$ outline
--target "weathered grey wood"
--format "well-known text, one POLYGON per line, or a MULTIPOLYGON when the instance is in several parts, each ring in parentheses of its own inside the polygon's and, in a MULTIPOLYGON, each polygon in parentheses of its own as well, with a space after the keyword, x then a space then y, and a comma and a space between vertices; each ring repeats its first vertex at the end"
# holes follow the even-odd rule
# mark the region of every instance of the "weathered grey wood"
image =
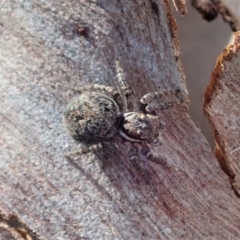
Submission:
POLYGON ((10 233, 10 231, 3 228, 0 228, 0 240, 4 240, 8 239, 9 240, 15 240, 15 239, 10 233))
POLYGON ((240 73, 239 64, 240 66, 240 32, 236 32, 235 35, 234 43, 228 46, 218 58, 215 69, 205 95, 204 110, 211 124, 215 134, 216 144, 216 153, 223 168, 230 178, 233 188, 240 197, 240 164, 239 160, 240 152, 240 134, 239 127, 240 111, 239 109, 240 81, 239 77, 240 73))
POLYGON ((5 1, 1 3, 0 14, 1 37, 0 42, 0 94, 1 102, 0 149, 1 153, 0 170, 0 211, 6 215, 13 214, 26 225, 26 230, 35 232, 39 239, 201 239, 235 239, 240 237, 239 220, 240 207, 239 200, 233 192, 226 176, 221 170, 206 140, 181 106, 157 113, 166 124, 159 137, 160 144, 156 143, 149 145, 152 154, 160 159, 157 164, 146 159, 146 147, 138 144, 124 141, 117 135, 114 140, 122 146, 114 152, 103 152, 99 155, 87 154, 76 159, 65 159, 64 154, 69 151, 77 149, 77 145, 67 134, 62 125, 62 113, 66 104, 73 95, 73 88, 94 83, 99 83, 118 87, 116 73, 115 61, 119 60, 126 76, 126 80, 135 94, 131 110, 137 109, 139 99, 144 93, 181 88, 183 92, 185 87, 179 59, 178 43, 175 34, 175 23, 171 16, 167 1, 90 1, 5 1))

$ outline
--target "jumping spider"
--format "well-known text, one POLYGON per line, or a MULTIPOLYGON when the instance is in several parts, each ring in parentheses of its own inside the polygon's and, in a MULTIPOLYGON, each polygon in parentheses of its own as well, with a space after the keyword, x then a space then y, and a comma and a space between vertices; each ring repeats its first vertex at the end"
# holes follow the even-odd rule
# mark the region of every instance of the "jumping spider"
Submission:
POLYGON ((122 87, 122 91, 125 98, 117 91, 114 88, 107 86, 95 84, 90 86, 77 89, 80 95, 72 99, 64 111, 64 123, 70 135, 76 140, 84 144, 87 148, 80 151, 72 152, 65 156, 96 150, 118 133, 127 141, 148 143, 153 141, 158 136, 161 126, 159 118, 155 112, 156 109, 165 109, 178 102, 170 102, 157 104, 162 97, 169 94, 173 94, 173 92, 161 93, 160 92, 145 94, 140 100, 141 110, 137 112, 127 112, 127 107, 123 104, 131 92, 128 87, 122 87))

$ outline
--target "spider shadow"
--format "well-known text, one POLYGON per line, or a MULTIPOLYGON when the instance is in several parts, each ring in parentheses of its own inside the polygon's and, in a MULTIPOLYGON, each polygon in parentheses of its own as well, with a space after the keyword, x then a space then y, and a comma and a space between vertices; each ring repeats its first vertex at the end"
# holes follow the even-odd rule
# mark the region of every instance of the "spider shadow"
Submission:
POLYGON ((174 216, 174 211, 168 206, 167 201, 169 197, 169 190, 166 181, 172 173, 172 169, 164 158, 159 156, 152 150, 160 148, 160 143, 153 144, 139 143, 132 143, 119 138, 114 140, 105 148, 103 148, 94 153, 94 160, 90 161, 96 161, 94 166, 102 177, 105 177, 107 182, 109 181, 111 185, 111 191, 98 181, 99 177, 95 179, 89 170, 87 171, 81 161, 68 158, 68 161, 95 186, 98 191, 110 201, 111 201, 117 211, 126 213, 116 196, 120 195, 120 199, 124 202, 123 206, 126 205, 133 209, 137 208, 136 202, 147 202, 149 207, 154 211, 158 208, 162 209, 168 215, 172 217, 174 216), (134 198, 137 197, 134 201, 131 199, 130 192, 134 192, 134 198), (115 197, 113 193, 117 193, 115 197), (152 201, 148 202, 150 198, 152 201))

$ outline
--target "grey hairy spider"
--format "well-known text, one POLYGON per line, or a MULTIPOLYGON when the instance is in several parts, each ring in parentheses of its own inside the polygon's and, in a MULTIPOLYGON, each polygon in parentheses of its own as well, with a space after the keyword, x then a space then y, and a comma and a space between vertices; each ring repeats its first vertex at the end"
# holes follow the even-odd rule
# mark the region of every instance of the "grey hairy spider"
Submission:
POLYGON ((126 83, 124 73, 119 61, 115 60, 116 70, 116 76, 121 87, 122 88, 118 91, 112 87, 103 85, 96 84, 76 89, 79 95, 71 100, 64 111, 63 117, 66 128, 71 136, 76 140, 84 144, 86 148, 82 148, 81 151, 72 152, 66 155, 67 156, 74 154, 82 153, 90 151, 95 151, 107 144, 117 133, 125 139, 132 142, 137 142, 148 143, 153 141, 158 136, 161 126, 159 118, 154 110, 165 109, 180 101, 168 102, 163 102, 163 96, 179 92, 179 91, 160 93, 162 92, 150 93, 143 96, 140 100, 140 109, 136 112, 129 112, 128 108, 131 106, 131 99, 128 97, 131 96, 131 91, 126 83))
MULTIPOLYGON (((81 94, 72 99, 66 108, 63 115, 64 123, 69 133, 73 138, 89 147, 84 151, 95 150, 101 146, 101 143, 106 143, 118 133, 125 139, 134 142, 144 142, 148 143, 153 141, 158 136, 161 126, 159 118, 154 111, 158 109, 165 109, 174 105, 174 102, 161 102, 157 104, 159 100, 165 95, 173 94, 173 92, 161 93, 149 93, 143 96, 140 100, 141 107, 145 110, 134 112, 127 112, 126 100, 131 92, 128 87, 122 87, 123 96, 113 88, 108 86, 95 84, 90 86, 84 87, 76 90, 81 94)), ((73 154, 80 152, 79 151, 67 154, 67 156, 73 154)))

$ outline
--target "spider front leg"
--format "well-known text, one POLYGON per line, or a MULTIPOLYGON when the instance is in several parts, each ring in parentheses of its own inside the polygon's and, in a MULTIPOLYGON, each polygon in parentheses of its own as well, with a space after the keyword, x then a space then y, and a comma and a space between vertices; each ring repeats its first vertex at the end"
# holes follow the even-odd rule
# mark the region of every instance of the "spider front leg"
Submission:
POLYGON ((157 110, 162 110, 167 109, 174 106, 184 102, 184 98, 179 89, 173 91, 157 92, 145 94, 140 100, 140 103, 145 106, 145 111, 150 113, 154 113, 157 110))
POLYGON ((121 87, 122 96, 120 100, 121 102, 122 110, 123 112, 127 112, 131 110, 132 110, 133 106, 133 98, 132 91, 128 85, 125 85, 121 87))
POLYGON ((117 80, 120 86, 121 97, 120 101, 121 101, 120 105, 122 106, 123 112, 127 112, 131 109, 132 111, 133 105, 133 99, 131 99, 132 93, 132 91, 129 86, 126 80, 126 73, 124 72, 124 68, 122 67, 120 62, 119 60, 115 60, 116 74, 117 80))

